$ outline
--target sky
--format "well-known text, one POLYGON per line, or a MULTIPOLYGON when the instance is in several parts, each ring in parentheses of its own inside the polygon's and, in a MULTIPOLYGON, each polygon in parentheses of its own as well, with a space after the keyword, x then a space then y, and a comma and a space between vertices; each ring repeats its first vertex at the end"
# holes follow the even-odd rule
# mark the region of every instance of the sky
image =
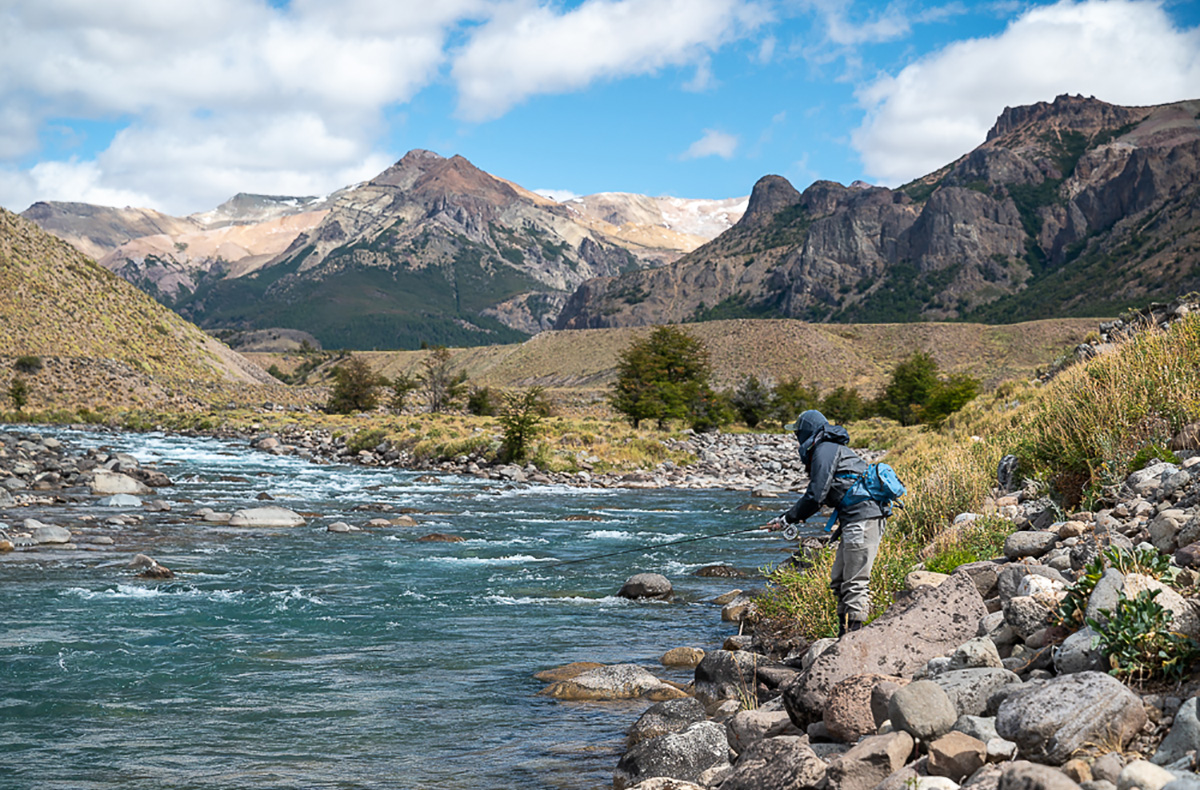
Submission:
POLYGON ((1193 0, 1031 0, 850 2, 845 0, 152 0, 0 0, 0 206, 19 212, 40 199, 146 207, 177 215, 209 210, 238 192, 318 196, 373 177, 414 147, 465 157, 482 169, 558 199, 610 190, 692 198, 745 196, 761 176, 778 173, 802 190, 817 179, 896 186, 932 171, 979 145, 1004 107, 1051 100, 1060 93, 1080 94, 1119 104, 1144 105, 1200 98, 1200 3, 1193 0))

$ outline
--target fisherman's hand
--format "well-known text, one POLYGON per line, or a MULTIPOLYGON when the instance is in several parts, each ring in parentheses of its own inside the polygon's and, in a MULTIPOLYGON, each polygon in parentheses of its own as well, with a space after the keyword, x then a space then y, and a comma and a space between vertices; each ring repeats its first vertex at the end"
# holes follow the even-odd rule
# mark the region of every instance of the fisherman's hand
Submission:
POLYGON ((778 531, 784 529, 788 524, 785 514, 780 514, 767 523, 764 528, 770 531, 778 531))

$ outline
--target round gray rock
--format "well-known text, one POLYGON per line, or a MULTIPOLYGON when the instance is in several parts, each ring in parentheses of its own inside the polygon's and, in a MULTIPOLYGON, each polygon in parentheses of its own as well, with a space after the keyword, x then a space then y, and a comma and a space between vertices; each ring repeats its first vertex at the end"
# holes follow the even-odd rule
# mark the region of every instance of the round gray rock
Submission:
POLYGON ((659 574, 649 573, 640 573, 628 578, 618 593, 619 597, 630 599, 666 599, 672 596, 673 590, 671 583, 666 577, 659 574))
POLYGON ((644 712, 630 729, 627 735, 627 744, 631 746, 654 737, 681 731, 691 725, 707 719, 703 705, 695 698, 688 697, 680 699, 663 701, 653 705, 644 712))
POLYGON ((1053 532, 1032 531, 1015 532, 1006 539, 1003 550, 1006 557, 1010 559, 1020 559, 1026 557, 1040 557, 1050 550, 1058 540, 1057 534, 1053 532))
POLYGON ((912 683, 899 689, 893 694, 889 703, 889 718, 894 728, 908 733, 915 738, 928 742, 941 736, 950 731, 958 717, 954 704, 942 687, 932 681, 923 680, 912 683))

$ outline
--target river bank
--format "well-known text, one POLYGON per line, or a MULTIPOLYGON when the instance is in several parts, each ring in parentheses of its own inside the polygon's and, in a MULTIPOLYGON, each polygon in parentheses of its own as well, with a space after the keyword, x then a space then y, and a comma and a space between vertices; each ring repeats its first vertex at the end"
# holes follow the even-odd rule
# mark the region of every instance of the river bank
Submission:
MULTIPOLYGON (((1192 671, 1200 625, 1200 427, 1195 424, 1171 441, 1174 462, 1153 460, 1119 484, 1108 507, 1063 514, 1032 488, 1001 493, 990 504, 1013 524, 1002 557, 960 565, 951 575, 915 570, 890 610, 858 632, 812 643, 774 631, 729 639, 700 660, 686 699, 656 703, 631 727, 627 750, 615 769, 614 788, 756 790, 819 788, 826 790, 929 790, 1041 788, 1048 790, 1181 790, 1200 787, 1197 756, 1200 745, 1200 680, 1192 671), (1134 600, 1148 591, 1159 607, 1134 600)), ((955 521, 961 529, 980 515, 966 512, 955 521)), ((735 620, 754 616, 743 606, 735 620)))

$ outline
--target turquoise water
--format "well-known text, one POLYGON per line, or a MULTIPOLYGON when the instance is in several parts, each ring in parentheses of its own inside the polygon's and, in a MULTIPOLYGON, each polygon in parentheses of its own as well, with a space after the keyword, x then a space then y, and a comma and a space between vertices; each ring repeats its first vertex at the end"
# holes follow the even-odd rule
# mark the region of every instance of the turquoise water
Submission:
MULTIPOLYGON (((146 514, 146 524, 121 528, 120 543, 151 555, 179 575, 166 582, 140 580, 122 568, 131 551, 21 554, 0 560, 3 612, 0 629, 0 787, 49 789, 228 788, 597 788, 610 786, 624 731, 649 703, 565 703, 539 697, 534 672, 572 661, 634 662, 684 682, 691 673, 669 674, 656 664, 663 651, 683 644, 712 648, 734 631, 710 599, 745 581, 696 578, 694 569, 721 561, 750 571, 781 558, 782 541, 765 533, 736 535, 567 565, 556 562, 753 526, 765 515, 735 510, 749 495, 729 492, 579 490, 549 486, 510 487, 459 476, 418 483, 416 474, 358 467, 314 465, 208 439, 60 431, 69 442, 130 453, 168 473, 177 484, 158 493, 176 504, 172 514, 146 514), (197 523, 185 515, 201 507, 228 510, 252 506, 263 491, 308 516, 308 525, 287 530, 242 530, 197 523), (374 501, 415 510, 419 526, 334 535, 324 528, 335 519, 359 523, 384 514, 351 510, 374 501), (625 578, 640 571, 665 573, 677 588, 671 603, 634 603, 613 597, 625 578), (427 532, 449 532, 468 539, 454 544, 416 542, 427 532)), ((69 525, 63 510, 37 516, 69 525)), ((35 513, 9 513, 12 523, 35 513)))

